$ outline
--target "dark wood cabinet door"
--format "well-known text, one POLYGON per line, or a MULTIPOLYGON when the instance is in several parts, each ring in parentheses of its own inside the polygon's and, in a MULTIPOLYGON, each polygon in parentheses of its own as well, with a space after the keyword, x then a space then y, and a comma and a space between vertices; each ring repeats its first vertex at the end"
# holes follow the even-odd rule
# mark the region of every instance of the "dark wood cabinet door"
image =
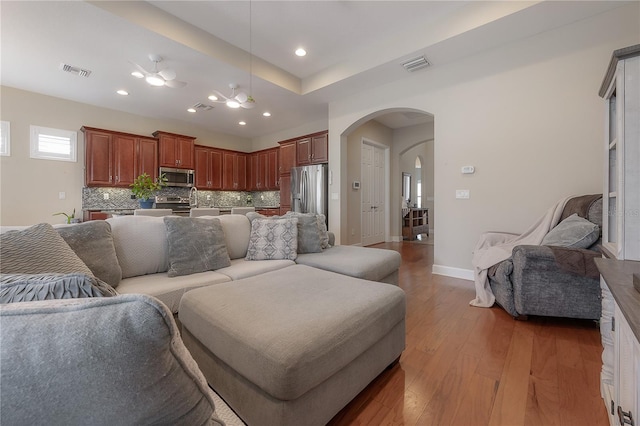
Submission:
POLYGON ((259 153, 253 153, 248 155, 247 168, 247 190, 258 190, 260 186, 259 167, 259 153))
POLYGON ((159 139, 159 165, 162 167, 177 167, 176 149, 177 139, 176 137, 165 135, 161 135, 159 139))
POLYGON ((137 167, 136 154, 137 156, 137 138, 131 136, 115 135, 113 139, 114 171, 114 185, 120 187, 129 187, 133 182, 136 177, 137 167))
POLYGON ((265 189, 270 190, 275 190, 279 189, 278 183, 280 175, 278 165, 279 149, 278 148, 267 151, 266 156, 265 181, 265 189))
POLYGON ((210 170, 211 172, 210 161, 211 150, 206 148, 196 147, 194 148, 195 168, 195 186, 198 188, 211 188, 210 170))
POLYGON ((194 140, 185 138, 177 138, 176 143, 176 151, 177 167, 181 168, 190 169, 194 169, 194 140))
POLYGON ((236 183, 234 178, 235 166, 235 154, 232 152, 223 152, 223 190, 236 190, 236 183))
POLYGON ((280 147, 279 152, 279 174, 290 174, 292 168, 296 166, 296 142, 283 143, 280 147))
POLYGON ((158 176, 159 171, 158 160, 158 141, 155 139, 144 139, 142 138, 138 140, 138 148, 137 150, 138 154, 137 159, 138 166, 136 176, 146 173, 155 180, 158 176))
POLYGON ((291 209, 291 196, 290 175, 280 176, 280 209, 282 215, 291 209))
POLYGON ((324 134, 311 137, 311 163, 315 164, 324 163, 328 162, 328 134, 324 134))
POLYGON ((296 162, 298 166, 303 165, 307 165, 311 163, 311 138, 305 138, 297 141, 297 145, 296 152, 297 150, 296 158, 296 162))
POLYGON ((235 176, 237 185, 236 190, 243 191, 247 189, 247 182, 246 178, 247 170, 247 155, 243 153, 237 153, 236 156, 236 163, 235 161, 236 169, 235 176))
POLYGON ((111 186, 113 183, 112 138, 112 134, 87 130, 85 132, 85 186, 111 186))
POLYGON ((221 190, 223 187, 223 156, 222 151, 214 149, 210 151, 210 189, 217 190, 221 190))

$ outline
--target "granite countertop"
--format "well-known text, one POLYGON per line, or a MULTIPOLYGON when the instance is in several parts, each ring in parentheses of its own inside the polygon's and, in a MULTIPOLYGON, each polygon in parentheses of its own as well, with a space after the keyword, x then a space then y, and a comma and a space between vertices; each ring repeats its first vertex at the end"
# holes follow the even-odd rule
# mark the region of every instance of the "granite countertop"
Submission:
POLYGON ((594 261, 619 307, 638 341, 640 341, 640 293, 634 288, 633 281, 633 274, 640 274, 640 261, 622 260, 598 258, 594 261))

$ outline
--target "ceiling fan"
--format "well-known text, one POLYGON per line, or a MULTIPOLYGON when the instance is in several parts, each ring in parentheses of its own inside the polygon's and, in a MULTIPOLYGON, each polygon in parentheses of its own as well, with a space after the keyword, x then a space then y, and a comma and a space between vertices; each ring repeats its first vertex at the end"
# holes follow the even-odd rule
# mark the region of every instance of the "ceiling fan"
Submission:
POLYGON ((158 70, 158 63, 162 62, 163 58, 159 55, 151 54, 147 57, 154 63, 153 71, 148 71, 138 64, 131 62, 136 68, 138 70, 131 73, 134 77, 141 78, 145 78, 145 80, 149 85, 156 86, 165 86, 173 88, 181 88, 186 86, 186 82, 175 80, 176 74, 174 70, 169 68, 158 70))
POLYGON ((226 96, 218 91, 214 90, 211 92, 214 93, 207 98, 214 102, 227 104, 226 105, 231 108, 241 108, 250 109, 254 108, 255 104, 255 100, 249 95, 241 91, 236 93, 236 89, 240 86, 234 83, 230 83, 229 87, 232 91, 230 96, 226 96))

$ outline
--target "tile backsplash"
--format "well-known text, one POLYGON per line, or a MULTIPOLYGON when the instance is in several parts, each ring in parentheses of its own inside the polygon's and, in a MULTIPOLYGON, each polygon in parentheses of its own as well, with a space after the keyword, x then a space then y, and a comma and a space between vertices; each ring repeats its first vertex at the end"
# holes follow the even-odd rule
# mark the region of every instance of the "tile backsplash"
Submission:
MULTIPOLYGON (((279 191, 218 191, 198 190, 198 207, 233 207, 244 206, 267 207, 278 207, 280 203, 280 196, 279 191)), ((83 210, 124 210, 135 209, 139 207, 138 201, 131 198, 132 193, 130 189, 124 188, 102 187, 84 187, 82 191, 82 204, 83 210)), ((156 194, 162 196, 173 196, 188 197, 190 188, 171 187, 162 189, 156 194)))

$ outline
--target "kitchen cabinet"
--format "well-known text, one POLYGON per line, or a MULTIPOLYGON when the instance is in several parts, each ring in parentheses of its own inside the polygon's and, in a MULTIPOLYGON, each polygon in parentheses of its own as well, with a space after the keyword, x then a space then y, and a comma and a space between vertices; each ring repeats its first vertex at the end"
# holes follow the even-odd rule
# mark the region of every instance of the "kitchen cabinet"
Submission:
POLYGON ((159 171, 158 158, 158 142, 156 139, 146 138, 140 138, 137 142, 137 156, 138 162, 136 177, 144 173, 146 173, 155 180, 158 176, 159 171))
POLYGON ((280 175, 280 213, 285 214, 286 212, 291 210, 291 185, 290 187, 291 178, 290 174, 288 175, 280 175))
POLYGON ((247 154, 238 152, 228 151, 223 151, 223 190, 245 191, 247 187, 247 154))
POLYGON ((328 132, 319 132, 321 133, 309 135, 296 141, 297 145, 296 162, 298 166, 314 164, 319 164, 328 162, 328 132))
POLYGON ((297 145, 295 141, 290 141, 288 142, 283 142, 280 144, 279 159, 279 171, 280 175, 286 175, 290 174, 292 168, 296 166, 296 151, 297 145))
POLYGON ((259 208, 255 210, 257 211, 256 212, 265 216, 273 216, 281 214, 279 208, 259 208))
POLYGON ((159 139, 159 167, 168 167, 188 169, 194 169, 194 158, 195 138, 188 136, 174 134, 160 131, 157 131, 152 134, 159 139))
POLYGON ((223 155, 221 150, 200 146, 195 146, 194 150, 195 164, 195 186, 200 189, 218 190, 222 189, 223 160, 222 159, 223 155))
POLYGON ((247 189, 260 191, 269 190, 275 190, 279 189, 278 183, 280 175, 278 165, 278 158, 279 148, 273 148, 271 149, 255 152, 248 155, 248 176, 247 189))
POLYGON ((141 169, 141 164, 139 151, 142 143, 144 147, 144 167, 149 167, 148 151, 150 143, 156 141, 141 136, 87 127, 82 127, 85 137, 85 186, 129 187, 138 175, 141 169))
POLYGON ((88 210, 90 211, 85 211, 83 214, 83 222, 91 221, 96 220, 105 220, 111 217, 111 215, 107 213, 103 213, 102 211, 96 211, 88 210))

